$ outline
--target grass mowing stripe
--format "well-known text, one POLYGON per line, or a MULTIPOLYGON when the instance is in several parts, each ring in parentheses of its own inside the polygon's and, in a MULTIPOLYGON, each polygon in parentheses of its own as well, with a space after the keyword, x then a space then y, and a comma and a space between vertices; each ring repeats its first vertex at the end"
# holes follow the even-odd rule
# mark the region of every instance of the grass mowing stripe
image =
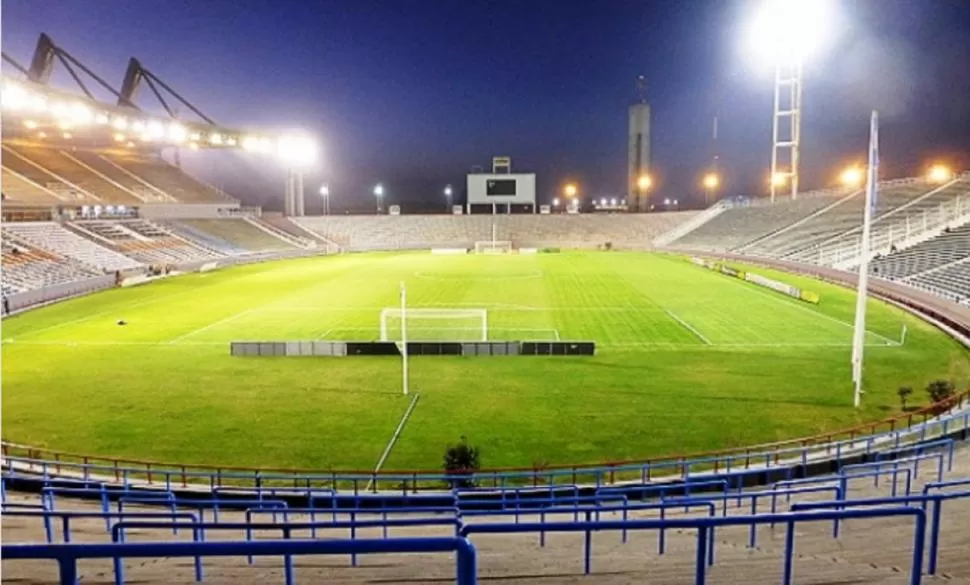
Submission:
MULTIPOLYGON (((375 466, 374 471, 375 474, 381 470, 386 460, 397 441, 405 425, 409 419, 421 395, 415 393, 409 405, 403 415, 398 425, 375 466)), ((373 477, 366 486, 365 491, 369 491, 373 484, 373 477)))
POLYGON ((688 330, 692 333, 699 339, 703 342, 708 345, 713 345, 709 339, 702 334, 696 329, 673 312, 667 309, 664 309, 665 313, 670 317, 679 323, 688 330))

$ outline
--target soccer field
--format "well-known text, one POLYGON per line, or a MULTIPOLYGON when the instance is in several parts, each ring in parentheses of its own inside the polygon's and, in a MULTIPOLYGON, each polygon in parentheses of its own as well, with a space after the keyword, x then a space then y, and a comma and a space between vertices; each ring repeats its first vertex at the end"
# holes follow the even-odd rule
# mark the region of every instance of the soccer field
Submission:
MULTIPOLYGON (((228 356, 229 340, 377 340, 381 310, 399 304, 399 282, 406 282, 410 308, 487 309, 490 340, 591 340, 597 343, 596 357, 419 357, 411 359, 411 388, 421 397, 385 464, 384 469, 438 468, 445 446, 464 436, 481 448, 484 467, 523 466, 628 459, 738 446, 814 434, 898 413, 897 387, 908 384, 916 389, 912 402, 926 402, 922 387, 935 378, 970 381, 969 353, 936 329, 882 302, 870 301, 864 407, 852 409, 849 356, 855 295, 850 290, 757 268, 760 273, 822 294, 817 307, 693 265, 685 259, 644 253, 579 253, 497 256, 433 256, 426 252, 354 254, 287 261, 184 276, 71 300, 3 321, 3 437, 10 441, 70 451, 180 463, 372 470, 411 400, 401 395, 401 359, 385 357, 323 358, 241 358, 228 356), (903 324, 909 328, 905 344, 898 343, 903 324)), ((413 325, 417 339, 475 335, 476 320, 413 325)))

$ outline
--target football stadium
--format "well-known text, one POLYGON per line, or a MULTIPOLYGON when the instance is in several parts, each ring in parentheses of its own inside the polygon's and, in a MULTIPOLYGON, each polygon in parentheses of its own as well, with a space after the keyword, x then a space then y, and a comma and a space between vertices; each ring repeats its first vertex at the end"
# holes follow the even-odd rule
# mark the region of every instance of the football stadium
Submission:
MULTIPOLYGON (((629 107, 629 189, 624 195, 581 202, 573 183, 544 198, 541 175, 521 171, 504 155, 466 174, 462 202, 437 213, 412 212, 374 187, 378 213, 330 213, 329 190, 321 214, 310 213, 307 166, 317 154, 313 135, 217 125, 138 59, 131 59, 115 102, 95 98, 80 77, 99 76, 45 33, 26 67, 5 52, 2 85, 2 568, 5 580, 27 583, 222 582, 471 583, 494 580, 528 583, 970 583, 970 173, 936 163, 923 175, 888 179, 878 173, 878 117, 873 115, 868 165, 847 170, 836 187, 798 190, 798 138, 777 129, 800 119, 802 73, 778 64, 770 195, 713 198, 700 206, 650 205, 649 106, 641 99, 629 107), (247 158, 286 168, 282 212, 243 203, 233 193, 189 172, 170 154, 181 150, 247 158), (55 68, 69 69, 79 88, 69 91, 48 83, 55 68), (165 103, 162 114, 139 107, 139 90, 165 103), (162 95, 199 115, 195 121, 176 116, 162 95), (796 100, 779 106, 779 90, 796 100)), ((703 180, 710 195, 721 179, 713 170, 703 180)))

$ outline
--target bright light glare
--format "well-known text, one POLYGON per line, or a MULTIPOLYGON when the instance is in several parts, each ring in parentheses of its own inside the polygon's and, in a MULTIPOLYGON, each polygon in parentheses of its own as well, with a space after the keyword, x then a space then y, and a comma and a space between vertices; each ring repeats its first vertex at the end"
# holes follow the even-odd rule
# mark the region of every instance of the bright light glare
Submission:
POLYGON ((576 196, 578 190, 576 184, 567 184, 564 188, 564 192, 566 196, 571 198, 576 196))
POLYGON ((12 84, 6 84, 3 89, 2 94, 2 105, 4 109, 13 110, 20 110, 27 106, 29 99, 29 95, 27 91, 18 85, 12 84))
POLYGON ((607 202, 607 199, 605 198, 601 198, 600 201, 600 205, 602 206, 606 206, 607 202))
POLYGON ((310 137, 295 135, 281 137, 277 144, 277 153, 281 161, 292 167, 304 167, 309 166, 315 162, 317 157, 317 147, 314 141, 310 137))
POLYGON ((24 126, 29 129, 35 129, 38 127, 38 123, 36 121, 32 120, 27 120, 25 121, 24 122, 24 126))
POLYGON ((638 189, 642 191, 649 189, 652 185, 652 178, 648 175, 642 175, 638 177, 637 184, 638 189))
POLYGON ((857 187, 862 184, 864 174, 863 169, 856 167, 850 167, 842 172, 840 176, 840 180, 843 185, 847 187, 857 187))
POLYGON ((560 200, 558 197, 553 199, 552 203, 554 207, 559 206, 560 202, 560 200))
POLYGON ((779 172, 774 174, 771 178, 771 184, 775 186, 782 186, 786 184, 788 177, 786 173, 779 172))
POLYGON ((451 185, 447 185, 444 189, 444 195, 447 197, 451 197, 453 193, 452 187, 451 185))
POLYGON ((319 194, 324 197, 330 196, 329 195, 329 188, 327 184, 321 186, 319 190, 319 194))
POLYGON ((752 16, 744 32, 745 47, 755 60, 765 65, 798 65, 819 54, 831 39, 839 24, 838 12, 835 0, 762 0, 752 16))
POLYGON ((948 167, 938 164, 931 168, 928 176, 930 181, 936 183, 944 183, 948 181, 952 178, 952 173, 948 167))
POLYGON ((716 189, 719 185, 719 178, 717 174, 713 173, 708 173, 703 179, 703 186, 707 189, 711 190, 716 189))
POLYGON ((112 126, 117 130, 126 130, 128 126, 127 120, 123 117, 118 117, 112 122, 112 126))
POLYGON ((384 189, 383 185, 379 183, 374 187, 373 192, 374 195, 379 198, 383 196, 384 194, 384 189))
POLYGON ((617 202, 616 198, 611 198, 610 203, 611 206, 616 206, 617 202))
POLYGON ((670 205, 671 201, 669 198, 665 198, 664 201, 664 205, 670 205))
POLYGON ((185 127, 180 124, 176 123, 170 123, 168 130, 168 138, 172 141, 178 143, 184 142, 187 136, 187 131, 185 127))

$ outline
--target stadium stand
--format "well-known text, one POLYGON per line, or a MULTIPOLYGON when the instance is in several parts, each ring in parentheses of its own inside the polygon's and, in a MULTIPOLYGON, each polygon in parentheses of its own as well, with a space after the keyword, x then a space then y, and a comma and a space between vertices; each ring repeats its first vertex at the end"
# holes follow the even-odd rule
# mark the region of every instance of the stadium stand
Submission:
POLYGON ((15 238, 5 232, 2 237, 2 250, 4 294, 23 292, 76 281, 98 275, 98 272, 79 263, 42 250, 15 238))
POLYGON ((2 183, 3 203, 9 205, 53 205, 63 202, 58 194, 4 167, 0 179, 2 183))
POLYGON ((227 242, 235 248, 250 251, 282 250, 293 249, 293 245, 265 229, 261 229, 260 225, 242 218, 232 218, 230 219, 184 219, 174 223, 185 228, 204 233, 227 242))
POLYGON ((970 261, 966 257, 965 259, 920 274, 904 281, 964 304, 970 305, 970 261))
POLYGON ((391 216, 326 216, 293 218, 299 225, 349 249, 398 249, 440 247, 474 247, 475 241, 486 241, 492 238, 492 227, 495 226, 495 240, 512 240, 517 247, 572 247, 587 248, 601 246, 609 241, 617 247, 648 248, 654 238, 694 216, 697 212, 670 212, 664 213, 629 215, 625 214, 607 215, 593 214, 571 215, 480 215, 454 216, 437 215, 391 216))
POLYGON ((30 160, 49 172, 67 180, 72 184, 95 196, 104 204, 111 204, 131 205, 143 201, 124 188, 82 164, 65 152, 56 149, 32 146, 18 146, 15 150, 20 155, 30 160))
MULTIPOLYGON (((4 490, 3 565, 5 579, 56 582, 57 564, 10 559, 17 544, 71 542, 73 546, 123 540, 122 548, 141 543, 200 542, 202 532, 191 527, 205 521, 204 540, 235 543, 279 537, 284 526, 291 530, 290 540, 305 542, 323 538, 358 542, 467 536, 476 549, 478 579, 574 584, 585 577, 598 583, 786 583, 786 573, 798 583, 966 583, 970 578, 970 449, 950 439, 933 439, 897 449, 891 443, 861 463, 839 462, 834 474, 802 479, 778 480, 765 487, 740 488, 740 472, 696 476, 689 496, 682 481, 664 484, 624 484, 588 488, 582 497, 576 487, 477 489, 421 494, 357 494, 299 487, 187 491, 176 486, 102 484, 93 479, 61 483, 35 475, 31 481, 43 493, 4 490), (685 525, 725 523, 705 536, 705 549, 698 549, 698 531, 685 525), (835 523, 818 517, 825 512, 855 516, 835 523), (916 516, 926 514, 924 531, 914 531, 916 516), (313 498, 312 509, 303 507, 308 496, 313 498)), ((390 583, 454 581, 455 562, 451 557, 408 554, 320 561, 305 555, 286 560, 260 559, 247 563, 244 553, 222 558, 203 557, 197 564, 160 554, 153 560, 127 559, 118 564, 126 578, 142 583, 187 582, 197 578, 214 582, 305 582, 312 580, 347 583, 383 582, 390 583)), ((78 575, 84 581, 111 578, 112 562, 81 561, 78 575)), ((4 482, 25 481, 31 475, 14 469, 8 459, 4 482)), ((958 412, 949 418, 954 428, 967 423, 966 414, 958 412)))
POLYGON ((65 203, 96 203, 100 201, 96 197, 64 178, 44 169, 35 162, 4 144, 2 150, 3 154, 2 158, 4 167, 9 170, 55 194, 58 199, 65 203))
POLYGON ((134 154, 103 154, 102 158, 137 177, 142 181, 167 194, 178 201, 185 203, 209 203, 230 202, 234 201, 230 196, 212 186, 195 179, 158 157, 152 157, 134 154))
POLYGON ((194 262, 211 260, 220 257, 217 253, 175 235, 154 223, 144 220, 116 221, 95 221, 71 222, 71 227, 84 235, 146 264, 158 264, 194 262))
POLYGON ((97 153, 79 150, 69 154, 70 157, 119 185, 143 202, 174 202, 176 199, 106 158, 97 153))
POLYGON ((946 231, 938 236, 906 249, 892 253, 887 256, 875 258, 870 264, 871 274, 891 280, 901 280, 916 276, 960 261, 970 256, 970 223, 961 227, 946 231))
POLYGON ((768 205, 756 203, 731 207, 674 242, 675 247, 716 251, 732 250, 749 243, 761 236, 772 233, 811 215, 836 202, 837 198, 823 195, 803 196, 797 200, 784 199, 768 205))
POLYGON ((105 271, 127 270, 140 267, 141 263, 83 237, 54 222, 18 222, 14 223, 5 223, 3 229, 36 247, 48 250, 65 257, 74 259, 86 265, 105 271))

